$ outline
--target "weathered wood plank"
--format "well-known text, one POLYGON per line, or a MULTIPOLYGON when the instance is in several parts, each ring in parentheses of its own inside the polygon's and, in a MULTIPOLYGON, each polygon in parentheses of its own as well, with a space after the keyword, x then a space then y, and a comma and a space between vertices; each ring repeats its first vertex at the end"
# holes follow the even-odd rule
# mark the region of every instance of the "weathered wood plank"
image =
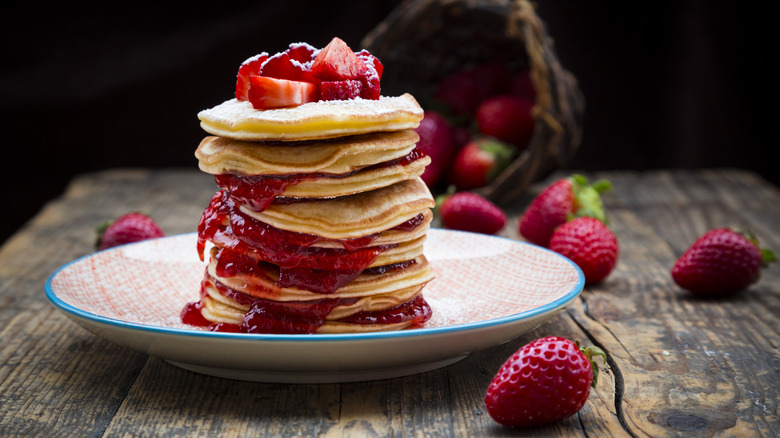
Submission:
MULTIPOLYGON (((676 258, 699 235, 708 229, 737 216, 752 227, 751 215, 735 213, 746 211, 751 192, 746 190, 737 195, 727 193, 727 187, 713 180, 714 174, 673 176, 664 172, 645 176, 642 188, 611 176, 616 187, 615 197, 607 197, 613 227, 621 242, 621 260, 615 273, 604 284, 590 288, 582 295, 588 312, 577 315, 575 306, 568 310, 610 353, 622 374, 623 385, 622 416, 633 435, 662 436, 680 433, 720 434, 740 436, 765 436, 777 433, 777 393, 770 388, 778 382, 776 346, 780 343, 776 321, 777 289, 769 290, 761 284, 737 296, 722 300, 696 300, 673 284, 669 271, 676 258), (774 320, 775 326, 770 328, 766 323, 774 320), (776 294, 772 300, 766 294, 776 294)), ((771 234, 776 237, 778 230, 775 224, 771 234)))

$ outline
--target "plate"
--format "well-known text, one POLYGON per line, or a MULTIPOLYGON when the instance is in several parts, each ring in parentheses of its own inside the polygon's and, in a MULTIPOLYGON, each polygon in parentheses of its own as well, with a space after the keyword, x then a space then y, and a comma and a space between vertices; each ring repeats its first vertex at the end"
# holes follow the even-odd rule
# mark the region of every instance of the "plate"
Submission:
POLYGON ((184 324, 178 318, 184 304, 199 299, 199 286, 206 266, 197 256, 195 232, 125 245, 94 253, 70 262, 53 273, 46 282, 46 295, 53 305, 78 324, 96 335, 121 345, 147 353, 182 368, 199 373, 238 380, 286 383, 329 383, 363 381, 399 377, 432 370, 450 365, 473 353, 514 339, 530 331, 556 314, 580 294, 584 285, 583 273, 572 261, 547 249, 512 239, 458 231, 430 229, 425 246, 425 254, 437 276, 422 292, 433 310, 433 317, 422 328, 377 333, 305 335, 246 334, 213 332, 184 324))

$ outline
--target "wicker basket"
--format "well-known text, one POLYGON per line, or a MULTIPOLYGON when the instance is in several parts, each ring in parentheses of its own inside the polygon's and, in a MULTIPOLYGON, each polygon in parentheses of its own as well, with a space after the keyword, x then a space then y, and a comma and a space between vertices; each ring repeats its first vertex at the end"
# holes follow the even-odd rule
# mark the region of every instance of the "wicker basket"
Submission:
POLYGON ((537 96, 532 112, 536 122, 530 143, 509 166, 487 186, 476 190, 499 204, 509 203, 521 194, 528 186, 567 164, 573 157, 580 143, 584 100, 575 77, 560 65, 545 27, 531 3, 523 0, 408 0, 399 5, 386 19, 365 36, 362 45, 380 59, 386 67, 383 77, 383 94, 413 93, 425 108, 437 83, 446 75, 456 70, 479 63, 501 61, 515 69, 528 68, 537 96))

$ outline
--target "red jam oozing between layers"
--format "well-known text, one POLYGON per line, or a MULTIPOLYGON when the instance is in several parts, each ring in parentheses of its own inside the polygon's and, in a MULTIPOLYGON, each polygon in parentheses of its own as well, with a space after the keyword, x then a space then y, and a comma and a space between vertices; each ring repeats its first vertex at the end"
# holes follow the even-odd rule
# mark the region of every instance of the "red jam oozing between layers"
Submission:
POLYGON ((426 156, 422 149, 415 147, 410 153, 403 157, 370 166, 344 174, 313 173, 305 174, 275 175, 256 175, 244 176, 228 174, 215 175, 215 181, 219 187, 231 193, 231 195, 255 211, 260 212, 268 208, 274 200, 282 194, 288 186, 297 184, 301 182, 324 178, 345 178, 360 172, 399 165, 404 166, 426 156))
MULTIPOLYGON (((252 297, 231 289, 212 279, 205 277, 202 283, 201 295, 206 295, 205 288, 213 282, 219 293, 251 307, 240 324, 220 323, 209 322, 201 314, 202 302, 188 303, 182 311, 181 316, 183 322, 195 326, 208 327, 210 331, 245 333, 294 334, 307 334, 314 333, 323 325, 328 314, 337 306, 354 304, 359 298, 339 298, 302 302, 280 302, 252 297)), ((417 326, 426 322, 431 316, 431 309, 421 295, 415 299, 393 308, 374 312, 359 312, 341 321, 357 324, 387 324, 409 322, 417 326)))
MULTIPOLYGON (((266 275, 257 261, 270 262, 279 267, 279 280, 275 283, 280 287, 293 287, 323 294, 329 294, 353 280, 367 267, 372 264, 378 255, 394 245, 369 246, 379 234, 340 241, 345 248, 323 248, 311 246, 326 239, 318 236, 281 230, 257 220, 240 211, 236 202, 230 194, 223 190, 215 194, 209 207, 205 210, 198 228, 198 250, 202 260, 206 241, 213 241, 219 248, 216 259, 217 275, 224 277, 266 275)), ((411 231, 425 220, 421 214, 395 227, 405 231, 411 231)))

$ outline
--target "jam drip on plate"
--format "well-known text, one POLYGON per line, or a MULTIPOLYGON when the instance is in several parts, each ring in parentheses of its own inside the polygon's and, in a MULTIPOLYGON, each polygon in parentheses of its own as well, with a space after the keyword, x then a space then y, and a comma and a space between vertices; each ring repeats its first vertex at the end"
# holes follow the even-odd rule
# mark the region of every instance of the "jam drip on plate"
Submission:
POLYGON ((263 211, 269 207, 274 200, 282 194, 289 185, 294 185, 304 181, 308 181, 323 178, 345 178, 362 171, 395 166, 405 166, 410 163, 426 156, 419 147, 415 147, 410 153, 403 157, 373 165, 344 174, 313 173, 305 174, 273 175, 254 175, 246 176, 227 174, 215 175, 216 184, 253 210, 259 212, 263 211))
MULTIPOLYGON (((229 288, 207 276, 201 282, 201 296, 206 295, 205 288, 213 284, 219 293, 235 300, 241 304, 249 305, 249 309, 240 324, 210 322, 201 315, 202 301, 187 304, 181 314, 182 321, 191 325, 206 327, 211 331, 240 333, 305 334, 315 333, 325 322, 328 315, 337 306, 354 304, 359 298, 336 298, 302 302, 300 301, 280 302, 252 297, 229 288)), ((386 324, 410 322, 415 326, 421 325, 431 317, 431 309, 421 295, 414 300, 389 309, 372 312, 359 312, 340 321, 356 324, 386 324)))
MULTIPOLYGON (((217 275, 224 277, 243 275, 266 276, 263 262, 271 263, 279 267, 279 277, 275 284, 280 287, 292 287, 322 294, 329 294, 353 280, 375 261, 379 254, 396 245, 371 245, 379 234, 338 241, 344 248, 325 248, 312 246, 327 239, 314 235, 284 231, 257 220, 240 211, 235 199, 223 189, 215 194, 209 207, 205 210, 198 228, 198 250, 202 260, 206 241, 212 241, 219 249, 216 258, 217 275)), ((400 230, 411 231, 425 220, 421 214, 395 227, 400 230)))

